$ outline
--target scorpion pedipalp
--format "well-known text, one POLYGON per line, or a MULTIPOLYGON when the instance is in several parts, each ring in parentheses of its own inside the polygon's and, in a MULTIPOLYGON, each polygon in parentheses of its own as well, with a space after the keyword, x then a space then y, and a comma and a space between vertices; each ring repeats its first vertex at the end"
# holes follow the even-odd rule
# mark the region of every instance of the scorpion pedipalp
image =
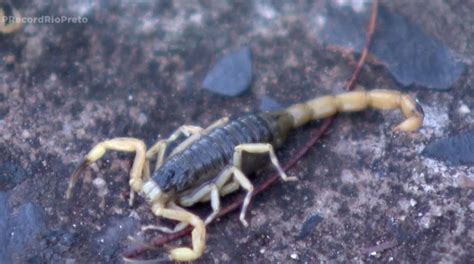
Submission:
POLYGON ((81 162, 80 166, 77 167, 73 173, 69 182, 67 191, 66 192, 66 199, 70 199, 72 195, 72 190, 76 183, 80 175, 85 169, 89 164, 85 159, 81 162))

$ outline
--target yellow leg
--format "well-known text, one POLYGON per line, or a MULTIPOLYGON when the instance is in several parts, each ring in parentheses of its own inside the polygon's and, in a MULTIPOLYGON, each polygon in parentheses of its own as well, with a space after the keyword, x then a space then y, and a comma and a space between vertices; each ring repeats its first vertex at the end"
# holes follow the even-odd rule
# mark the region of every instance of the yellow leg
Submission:
MULTIPOLYGON (((212 213, 206 218, 205 223, 206 225, 214 220, 220 210, 220 196, 218 188, 215 183, 210 183, 199 187, 199 189, 195 190, 191 193, 179 196, 179 204, 183 206, 188 207, 193 205, 198 202, 205 201, 211 201, 212 213)), ((229 177, 231 173, 230 171, 229 177)))
POLYGON ((247 191, 247 193, 243 203, 239 219, 244 226, 248 228, 248 223, 245 219, 246 213, 251 200, 254 188, 252 184, 249 179, 245 176, 241 170, 235 167, 234 168, 234 181, 239 183, 240 186, 247 191))
POLYGON ((174 132, 173 132, 168 139, 160 140, 156 143, 147 151, 146 155, 147 159, 152 159, 157 154, 157 161, 155 169, 156 171, 162 165, 165 157, 165 153, 168 145, 172 142, 176 140, 180 135, 184 135, 188 137, 192 135, 199 134, 203 129, 196 126, 184 125, 179 128, 174 132))
POLYGON ((218 127, 220 127, 228 123, 229 119, 228 117, 224 117, 219 119, 206 128, 204 131, 205 134, 209 132, 218 127))
MULTIPOLYGON (((214 182, 218 188, 219 194, 222 197, 234 192, 238 190, 240 186, 240 185, 237 181, 233 180, 229 182, 229 180, 232 175, 234 170, 233 166, 229 166, 231 167, 226 167, 218 176, 214 182)), ((211 198, 210 194, 207 195, 202 197, 199 201, 200 202, 206 202, 211 200, 211 198)))
POLYGON ((239 186, 238 182, 236 182, 232 181, 222 187, 219 191, 219 192, 221 196, 225 196, 238 190, 239 186))
POLYGON ((295 177, 288 177, 280 165, 277 158, 272 145, 267 143, 253 143, 249 144, 243 144, 235 147, 235 151, 233 157, 233 163, 237 168, 241 169, 242 152, 244 151, 253 154, 259 154, 268 153, 270 157, 270 161, 278 172, 281 177, 284 181, 294 181, 298 179, 295 177))
MULTIPOLYGON (((248 226, 245 217, 248 205, 250 202, 253 190, 253 186, 245 175, 241 172, 242 164, 242 155, 243 151, 247 152, 251 154, 257 154, 268 153, 270 157, 270 161, 277 170, 281 178, 285 181, 293 181, 298 179, 295 177, 288 177, 284 171, 281 167, 271 144, 265 143, 254 143, 250 144, 243 144, 235 147, 235 151, 233 157, 233 165, 235 166, 234 173, 234 181, 238 182, 240 186, 247 190, 247 194, 244 201, 240 216, 240 221, 245 225, 243 226, 248 226)), ((232 185, 229 187, 233 187, 232 185)))
POLYGON ((203 221, 197 216, 187 211, 183 211, 174 209, 164 208, 162 204, 156 203, 152 206, 152 210, 154 214, 161 217, 186 223, 192 225, 194 228, 192 232, 192 248, 184 247, 176 248, 171 250, 169 256, 171 260, 180 261, 191 261, 195 260, 200 257, 203 253, 205 249, 206 233, 205 225, 203 221))
POLYGON ((191 136, 174 149, 170 156, 172 156, 182 151, 191 144, 191 143, 200 138, 200 136, 204 135, 211 131, 211 130, 215 128, 223 125, 228 122, 228 118, 224 117, 216 121, 208 127, 200 132, 191 136))
POLYGON ((103 157, 107 150, 112 150, 124 152, 136 152, 135 157, 130 174, 130 185, 133 191, 137 192, 141 191, 143 183, 142 174, 145 165, 146 157, 146 147, 142 140, 132 138, 114 138, 116 139, 107 140, 99 143, 95 146, 92 149, 86 156, 83 162, 77 170, 72 175, 66 194, 66 198, 70 199, 72 190, 81 171, 90 164, 98 160, 103 157))

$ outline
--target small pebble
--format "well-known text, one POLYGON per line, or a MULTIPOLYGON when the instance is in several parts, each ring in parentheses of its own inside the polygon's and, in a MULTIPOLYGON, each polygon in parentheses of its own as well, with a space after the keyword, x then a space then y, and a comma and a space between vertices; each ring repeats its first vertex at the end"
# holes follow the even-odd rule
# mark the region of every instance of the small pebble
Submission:
POLYGON ((298 240, 303 239, 312 233, 316 227, 318 225, 322 222, 324 218, 317 214, 315 214, 313 215, 307 219, 305 221, 302 226, 301 230, 298 236, 297 237, 298 240))
POLYGON ((5 56, 4 55, 3 59, 5 63, 10 65, 15 63, 16 62, 16 58, 15 55, 10 54, 5 56))
POLYGON ((296 253, 292 253, 290 256, 292 259, 297 260, 299 259, 299 257, 296 253))
POLYGON ((471 202, 469 205, 469 209, 474 212, 474 202, 471 202))
POLYGON ((467 105, 463 104, 459 107, 458 112, 461 114, 466 115, 464 114, 469 114, 471 112, 469 107, 467 105))
POLYGON ((212 69, 207 74, 203 82, 203 87, 207 90, 220 95, 233 97, 241 94, 249 88, 252 78, 252 67, 251 50, 247 46, 235 52, 227 54, 224 58, 220 59, 212 69))

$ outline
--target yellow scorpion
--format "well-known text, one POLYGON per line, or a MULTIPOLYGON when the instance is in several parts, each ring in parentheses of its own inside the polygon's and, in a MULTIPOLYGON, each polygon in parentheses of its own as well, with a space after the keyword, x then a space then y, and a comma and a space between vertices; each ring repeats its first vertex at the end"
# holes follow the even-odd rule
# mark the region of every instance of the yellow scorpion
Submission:
POLYGON ((90 164, 103 157, 107 150, 126 152, 135 152, 135 158, 131 169, 129 182, 132 192, 138 193, 150 203, 152 212, 157 216, 180 222, 172 229, 161 226, 154 227, 159 230, 170 233, 182 230, 189 225, 193 226, 192 237, 192 247, 181 247, 172 249, 164 259, 178 261, 192 261, 203 255, 206 243, 206 225, 217 216, 220 209, 220 197, 242 188, 247 192, 240 214, 240 220, 244 226, 248 226, 245 216, 254 188, 247 176, 262 166, 262 155, 268 155, 271 163, 284 181, 296 180, 296 177, 290 177, 283 171, 275 154, 274 149, 282 145, 289 131, 312 121, 328 117, 340 112, 356 112, 370 107, 377 109, 400 109, 406 119, 393 130, 407 132, 414 131, 421 127, 424 116, 422 108, 411 96, 396 91, 386 90, 364 91, 360 90, 332 96, 325 96, 313 99, 306 102, 293 105, 282 111, 247 114, 234 119, 224 118, 218 120, 206 128, 186 125, 180 127, 167 139, 160 140, 148 149, 142 140, 134 138, 115 138, 98 143, 86 156, 83 162, 72 175, 66 195, 70 199, 73 186, 82 170, 90 164), (202 202, 211 202, 212 213, 204 220, 183 208, 202 202), (182 135, 188 137, 183 141, 166 156, 168 145, 182 135), (250 163, 243 166, 243 152, 253 158, 250 163), (151 175, 150 171, 150 161, 156 158, 156 166, 151 175))

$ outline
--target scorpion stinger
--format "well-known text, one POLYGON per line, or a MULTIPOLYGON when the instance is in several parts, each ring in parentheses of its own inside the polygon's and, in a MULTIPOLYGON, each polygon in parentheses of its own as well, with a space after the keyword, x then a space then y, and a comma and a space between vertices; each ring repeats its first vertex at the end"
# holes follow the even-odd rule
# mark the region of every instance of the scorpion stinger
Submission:
POLYGON ((160 140, 147 151, 142 140, 131 138, 117 138, 100 142, 89 152, 84 161, 72 175, 67 193, 68 198, 80 172, 89 164, 101 158, 107 150, 112 150, 136 153, 130 175, 131 190, 138 193, 150 203, 152 212, 157 216, 180 222, 172 229, 157 226, 144 227, 145 230, 154 229, 169 233, 179 231, 189 225, 193 226, 192 237, 192 247, 183 247, 172 249, 166 259, 177 261, 193 261, 203 254, 206 243, 206 224, 210 223, 218 214, 220 209, 220 197, 242 188, 247 192, 239 217, 244 226, 248 226, 245 216, 254 188, 247 175, 259 169, 266 160, 261 159, 261 154, 268 155, 273 166, 284 181, 296 180, 296 177, 288 177, 281 167, 274 151, 283 144, 289 132, 311 121, 328 117, 340 112, 350 112, 361 111, 368 108, 383 109, 400 109, 407 119, 395 127, 394 131, 410 132, 419 129, 423 122, 424 115, 420 105, 411 97, 397 91, 381 90, 347 92, 334 96, 325 96, 313 99, 303 103, 293 105, 284 110, 276 112, 248 114, 234 119, 221 118, 205 129, 193 126, 181 126, 168 139, 160 140), (212 212, 204 221, 199 217, 179 206, 189 207, 199 202, 211 202, 212 212), (188 137, 166 156, 168 145, 181 135, 188 137), (253 160, 250 166, 243 166, 242 153, 247 153, 253 160), (156 157, 157 162, 154 172, 150 174, 150 160, 156 157))

